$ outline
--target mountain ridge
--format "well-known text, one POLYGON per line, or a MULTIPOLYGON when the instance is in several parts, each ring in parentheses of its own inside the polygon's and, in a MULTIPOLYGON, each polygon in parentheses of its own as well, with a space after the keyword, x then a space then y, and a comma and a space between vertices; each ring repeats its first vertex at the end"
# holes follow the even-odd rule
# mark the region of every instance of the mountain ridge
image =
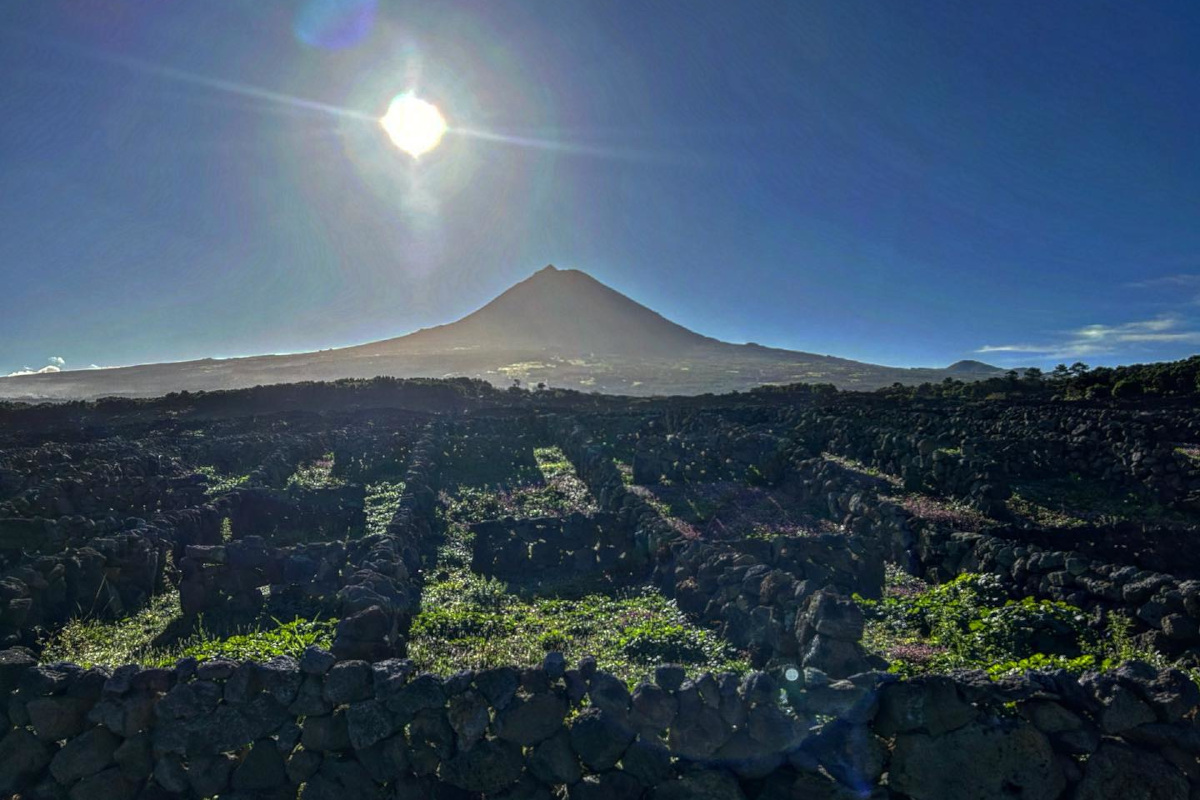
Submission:
POLYGON ((803 382, 828 382, 843 388, 872 389, 898 382, 909 384, 953 378, 969 380, 994 377, 1003 371, 977 361, 960 361, 945 369, 887 367, 836 357, 750 344, 728 343, 688 329, 579 270, 548 266, 516 283, 479 308, 456 321, 373 342, 305 353, 197 360, 0 378, 0 398, 28 400, 90 399, 103 396, 147 397, 178 391, 244 388, 253 385, 342 378, 399 377, 479 377, 504 386, 514 381, 623 394, 696 394, 748 389, 758 385, 803 382))

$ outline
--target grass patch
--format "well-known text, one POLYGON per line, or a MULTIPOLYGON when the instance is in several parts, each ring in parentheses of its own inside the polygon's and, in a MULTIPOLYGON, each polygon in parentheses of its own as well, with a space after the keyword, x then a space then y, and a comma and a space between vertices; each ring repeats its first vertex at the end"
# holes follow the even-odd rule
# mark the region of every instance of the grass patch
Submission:
MULTIPOLYGON (((586 655, 595 656, 601 667, 631 682, 649 675, 656 665, 673 660, 698 670, 745 670, 749 666, 716 634, 693 624, 672 602, 651 588, 606 592, 592 591, 592 584, 579 581, 555 586, 555 596, 531 596, 502 581, 473 573, 470 569, 472 538, 467 523, 493 518, 498 511, 539 515, 547 508, 519 492, 460 488, 455 496, 444 495, 440 512, 446 533, 422 596, 421 609, 412 626, 408 650, 420 669, 442 674, 507 665, 540 663, 547 652, 560 651, 572 662, 586 655)), ((547 468, 549 487, 565 478, 578 479, 548 453, 538 460, 547 468)))
POLYGON ((1102 633, 1088 627, 1084 611, 1066 603, 1027 597, 1020 600, 1009 599, 995 575, 966 573, 945 584, 931 586, 889 565, 884 597, 877 601, 856 598, 868 618, 862 644, 867 650, 888 659, 891 671, 904 675, 942 673, 955 669, 984 669, 993 677, 1034 669, 1066 669, 1075 673, 1090 669, 1109 669, 1133 658, 1164 664, 1162 655, 1136 647, 1131 633, 1132 623, 1128 618, 1113 614, 1102 633))
POLYGON ((250 478, 249 474, 239 475, 228 475, 221 472, 214 466, 199 466, 193 470, 207 478, 206 496, 215 496, 246 484, 250 478))
POLYGON ((1031 482, 1014 486, 1014 494, 1007 503, 1009 511, 1019 519, 1036 526, 1050 528, 1069 528, 1090 525, 1108 525, 1128 520, 1154 525, 1181 524, 1194 524, 1196 516, 1168 509, 1156 502, 1132 492, 1116 490, 1098 481, 1088 480, 1077 474, 1031 482))
POLYGON ((140 612, 120 620, 75 619, 68 622, 44 640, 41 660, 45 662, 68 661, 85 667, 100 666, 112 667, 132 663, 148 666, 172 666, 179 658, 194 657, 200 660, 222 657, 238 660, 266 660, 281 655, 300 656, 306 647, 313 644, 327 648, 331 646, 336 620, 307 619, 298 617, 287 623, 269 616, 225 632, 199 618, 190 631, 181 630, 185 622, 180 612, 178 594, 175 590, 155 596, 140 612))
POLYGON ((298 466, 296 471, 288 478, 285 488, 289 489, 296 488, 313 490, 318 489, 338 488, 346 484, 345 479, 333 476, 334 464, 334 453, 327 453, 322 457, 298 466))
POLYGON ((366 534, 381 534, 385 532, 399 506, 405 486, 403 481, 382 481, 366 485, 364 498, 365 530, 366 534))

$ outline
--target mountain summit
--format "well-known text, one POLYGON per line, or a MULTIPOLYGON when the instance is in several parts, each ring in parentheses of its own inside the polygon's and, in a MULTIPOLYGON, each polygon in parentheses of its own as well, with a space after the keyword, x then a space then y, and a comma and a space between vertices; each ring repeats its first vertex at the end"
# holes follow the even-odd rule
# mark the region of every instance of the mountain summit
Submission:
POLYGON ((544 350, 563 354, 656 355, 668 357, 719 342, 686 329, 574 268, 562 271, 551 264, 513 286, 481 308, 456 322, 356 348, 352 351, 382 355, 406 352, 464 348, 523 351, 544 350))
POLYGON ((701 335, 675 323, 578 270, 546 266, 459 321, 368 344, 310 353, 158 364, 99 370, 80 370, 0 379, 0 398, 30 400, 84 399, 105 396, 158 396, 169 392, 240 388, 257 385, 344 378, 469 376, 508 386, 513 380, 565 388, 628 394, 694 394, 743 390, 766 384, 824 382, 851 389, 871 389, 896 383, 913 384, 953 377, 964 381, 995 376, 1002 371, 979 362, 959 362, 948 369, 906 369, 880 366, 833 357, 746 344, 732 344, 701 335))

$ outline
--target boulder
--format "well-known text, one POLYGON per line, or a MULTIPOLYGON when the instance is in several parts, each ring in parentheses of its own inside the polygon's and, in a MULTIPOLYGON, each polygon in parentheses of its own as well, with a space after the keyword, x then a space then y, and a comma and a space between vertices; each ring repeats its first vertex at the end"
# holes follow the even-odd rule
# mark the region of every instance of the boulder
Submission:
POLYGON ((571 720, 569 728, 572 747, 586 766, 595 771, 610 769, 616 765, 634 737, 634 732, 611 715, 597 708, 588 708, 571 720))
POLYGON ((1126 800, 1186 800, 1189 796, 1188 781, 1181 773, 1160 756, 1106 740, 1088 760, 1084 767, 1084 775, 1076 789, 1074 800, 1106 800, 1111 797, 1126 800))
POLYGON ((896 737, 889 770, 890 787, 916 800, 956 800, 969 797, 975 800, 1055 800, 1065 788, 1065 777, 1046 736, 1028 723, 1016 722, 1008 724, 989 724, 973 723, 938 736, 921 733, 900 734, 896 737))

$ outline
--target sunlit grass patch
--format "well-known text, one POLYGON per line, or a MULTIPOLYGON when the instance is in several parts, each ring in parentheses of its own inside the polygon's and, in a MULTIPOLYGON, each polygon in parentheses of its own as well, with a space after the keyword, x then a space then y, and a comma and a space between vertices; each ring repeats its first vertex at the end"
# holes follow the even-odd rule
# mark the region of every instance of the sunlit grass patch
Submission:
POLYGON ((237 475, 228 475, 219 471, 215 466, 199 466, 194 469, 195 472, 205 476, 207 483, 205 493, 209 496, 215 496, 246 484, 249 479, 249 474, 237 475))
POLYGON ((891 671, 906 675, 945 672, 956 669, 984 669, 993 677, 1033 669, 1066 669, 1073 672, 1112 668, 1132 658, 1165 664, 1162 655, 1137 647, 1131 634, 1131 621, 1117 614, 1111 615, 1103 632, 1091 627, 1083 610, 1066 603, 1032 598, 1009 599, 995 575, 966 573, 944 584, 931 586, 889 565, 884 597, 876 602, 856 597, 868 619, 862 642, 866 650, 888 660, 891 671))
POLYGON ((114 666, 126 663, 157 664, 167 658, 168 653, 154 642, 173 624, 181 619, 178 592, 170 591, 153 597, 144 609, 124 619, 113 621, 78 619, 69 621, 46 639, 42 653, 42 661, 68 661, 87 667, 98 665, 114 666))
POLYGON ((367 534, 381 534, 385 532, 399 506, 405 486, 404 481, 382 481, 366 485, 364 494, 365 530, 367 534))
POLYGON ((310 462, 299 465, 294 473, 287 479, 286 488, 317 489, 337 488, 345 485, 345 480, 334 475, 334 453, 328 453, 310 462))
MULTIPOLYGON (((629 589, 614 593, 594 592, 594 584, 576 580, 556 584, 554 595, 528 596, 505 582, 471 572, 471 533, 460 517, 447 520, 445 539, 422 595, 421 610, 412 625, 408 653, 422 669, 445 674, 467 669, 540 662, 548 651, 560 651, 572 662, 588 654, 596 657, 601 667, 630 681, 646 676, 660 663, 674 661, 702 670, 747 669, 746 663, 717 635, 692 623, 673 603, 652 588, 629 589)), ((454 518, 456 509, 443 506, 443 514, 454 518)))
POLYGON ((172 590, 156 596, 140 612, 116 621, 76 619, 68 622, 45 640, 41 657, 44 662, 67 661, 86 667, 101 665, 112 667, 132 663, 148 666, 169 666, 185 656, 202 660, 223 657, 239 660, 266 660, 281 655, 299 657, 310 643, 327 648, 331 646, 336 620, 295 618, 287 623, 270 617, 224 630, 224 626, 208 625, 202 616, 189 629, 180 611, 178 593, 172 590))

